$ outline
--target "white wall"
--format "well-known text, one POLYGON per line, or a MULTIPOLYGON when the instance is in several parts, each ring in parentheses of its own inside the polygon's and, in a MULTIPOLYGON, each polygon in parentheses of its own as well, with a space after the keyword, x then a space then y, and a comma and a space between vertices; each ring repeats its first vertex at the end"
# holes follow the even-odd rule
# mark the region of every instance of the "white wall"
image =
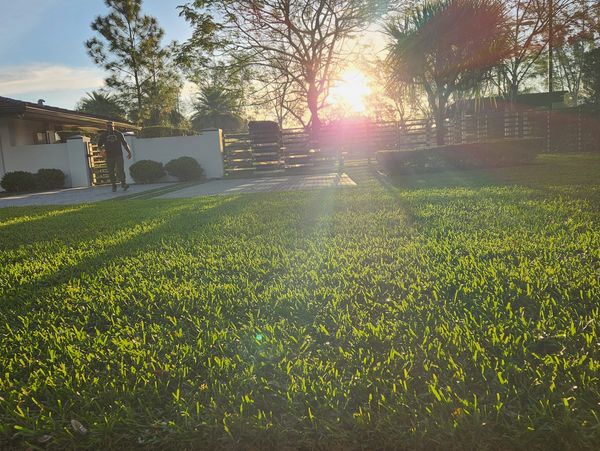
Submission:
POLYGON ((9 132, 9 128, 7 123, 1 120, 0 121, 0 177, 3 176, 6 171, 5 169, 4 154, 4 149, 7 149, 10 145, 9 132))
POLYGON ((132 182, 129 172, 129 168, 134 162, 142 160, 154 160, 165 164, 173 159, 185 156, 194 157, 203 168, 207 178, 220 178, 224 175, 222 139, 221 130, 208 130, 197 136, 186 136, 178 137, 138 139, 129 135, 126 138, 132 149, 133 159, 126 160, 126 152, 124 152, 125 160, 125 170, 128 182, 132 182))
POLYGON ((32 145, 2 148, 4 164, 4 170, 0 172, 0 179, 5 172, 24 171, 35 173, 41 168, 61 169, 66 177, 65 186, 78 187, 90 186, 90 182, 87 155, 87 143, 88 138, 80 138, 71 139, 65 144, 32 145))
POLYGON ((67 149, 67 144, 52 144, 48 145, 33 145, 4 148, 4 160, 6 168, 6 172, 19 171, 26 171, 34 173, 41 168, 53 168, 60 169, 67 175, 69 171, 69 167, 67 149))

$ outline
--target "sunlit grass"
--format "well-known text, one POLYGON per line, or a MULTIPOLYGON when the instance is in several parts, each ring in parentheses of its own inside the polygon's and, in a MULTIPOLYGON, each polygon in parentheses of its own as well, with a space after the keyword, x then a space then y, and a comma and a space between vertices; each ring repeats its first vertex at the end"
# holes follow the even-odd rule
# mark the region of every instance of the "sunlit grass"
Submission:
POLYGON ((357 188, 166 201, 153 199, 108 202, 79 208, 0 210, 0 441, 0 447, 158 448, 251 447, 458 449, 488 448, 596 449, 600 442, 600 381, 599 313, 600 285, 600 188, 592 167, 600 168, 598 157, 545 157, 542 165, 506 170, 500 183, 491 173, 464 171, 461 183, 441 182, 449 174, 427 175, 425 184, 406 179, 380 181, 357 173, 357 188))

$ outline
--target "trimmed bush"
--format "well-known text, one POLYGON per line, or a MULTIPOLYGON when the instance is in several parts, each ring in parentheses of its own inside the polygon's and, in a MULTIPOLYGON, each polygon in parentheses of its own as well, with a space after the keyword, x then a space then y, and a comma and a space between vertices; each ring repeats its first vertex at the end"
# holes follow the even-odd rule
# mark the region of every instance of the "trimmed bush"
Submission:
POLYGON ((129 170, 132 177, 136 183, 152 183, 157 181, 165 175, 165 171, 162 163, 150 160, 140 160, 132 165, 129 170))
POLYGON ((526 164, 532 162, 543 150, 544 142, 543 138, 526 138, 524 139, 512 139, 466 144, 450 145, 411 151, 383 151, 377 153, 377 160, 382 169, 389 174, 398 174, 414 172, 428 172, 453 169, 465 169, 486 168, 526 164))
POLYGON ((200 180, 204 178, 204 170, 195 158, 184 156, 170 161, 164 166, 168 174, 182 181, 200 180))
POLYGON ((149 127, 145 127, 137 134, 138 138, 155 138, 166 137, 189 136, 198 135, 194 130, 170 127, 158 126, 151 126, 149 127))
POLYGON ((65 181, 65 174, 59 169, 40 169, 35 176, 36 180, 36 185, 38 189, 42 190, 46 190, 59 189, 64 187, 65 181))
POLYGON ((35 175, 29 172, 21 171, 15 171, 13 172, 7 172, 3 177, 0 183, 1 187, 8 192, 21 192, 34 191, 36 188, 36 179, 35 175))

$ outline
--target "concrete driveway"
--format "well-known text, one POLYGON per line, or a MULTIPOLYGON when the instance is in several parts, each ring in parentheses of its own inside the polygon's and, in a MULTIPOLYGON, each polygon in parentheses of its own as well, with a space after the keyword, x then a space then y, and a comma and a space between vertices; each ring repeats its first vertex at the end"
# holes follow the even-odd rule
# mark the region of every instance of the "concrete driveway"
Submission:
POLYGON ((0 208, 7 207, 50 205, 62 205, 92 203, 127 196, 135 200, 137 194, 142 198, 159 198, 163 199, 182 198, 190 198, 202 196, 282 191, 305 190, 324 188, 356 186, 356 184, 347 174, 331 173, 323 174, 293 175, 270 176, 250 179, 220 179, 197 184, 182 184, 170 183, 143 185, 132 185, 125 194, 120 188, 117 193, 113 193, 110 186, 105 186, 86 188, 77 188, 38 193, 8 195, 7 197, 0 197, 0 208))
POLYGON ((111 186, 102 186, 83 188, 76 188, 45 192, 41 193, 17 194, 0 197, 0 208, 7 207, 48 205, 61 205, 91 203, 117 198, 126 195, 141 193, 165 186, 171 186, 174 184, 151 184, 147 185, 131 185, 129 189, 125 192, 120 189, 115 193, 112 192, 111 186))
POLYGON ((356 184, 347 174, 331 173, 324 174, 294 175, 269 176, 260 178, 246 179, 225 179, 215 180, 160 195, 159 198, 185 198, 214 195, 225 195, 249 193, 304 190, 339 187, 356 186, 356 184))

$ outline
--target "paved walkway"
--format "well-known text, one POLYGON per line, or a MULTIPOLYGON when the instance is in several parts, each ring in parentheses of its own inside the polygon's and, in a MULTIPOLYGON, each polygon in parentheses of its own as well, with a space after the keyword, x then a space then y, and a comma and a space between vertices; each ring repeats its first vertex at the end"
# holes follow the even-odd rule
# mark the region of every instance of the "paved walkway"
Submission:
POLYGON ((270 176, 261 178, 247 179, 223 179, 211 181, 203 184, 196 185, 164 194, 159 198, 185 198, 201 196, 218 195, 225 195, 245 193, 304 190, 348 186, 356 186, 356 184, 347 174, 327 173, 328 174, 308 175, 296 175, 270 176))
POLYGON ((7 197, 0 197, 0 207, 52 205, 62 205, 73 204, 92 203, 115 198, 125 195, 129 195, 143 192, 166 186, 170 186, 173 184, 151 184, 147 185, 131 185, 128 191, 124 193, 120 188, 116 194, 112 192, 111 186, 101 186, 89 188, 75 188, 41 193, 19 194, 11 195, 7 197))
POLYGON ((6 197, 0 197, 0 208, 5 207, 49 205, 61 205, 91 203, 118 198, 122 196, 130 196, 135 199, 137 194, 142 194, 141 198, 189 198, 201 196, 280 191, 302 190, 346 186, 353 186, 357 184, 346 174, 328 173, 326 174, 269 176, 255 179, 220 179, 190 186, 182 185, 180 190, 174 183, 143 185, 132 185, 128 191, 124 193, 121 189, 116 193, 111 192, 111 186, 104 186, 88 188, 75 188, 41 193, 17 194, 6 197), (152 189, 157 192, 151 194, 152 189))

